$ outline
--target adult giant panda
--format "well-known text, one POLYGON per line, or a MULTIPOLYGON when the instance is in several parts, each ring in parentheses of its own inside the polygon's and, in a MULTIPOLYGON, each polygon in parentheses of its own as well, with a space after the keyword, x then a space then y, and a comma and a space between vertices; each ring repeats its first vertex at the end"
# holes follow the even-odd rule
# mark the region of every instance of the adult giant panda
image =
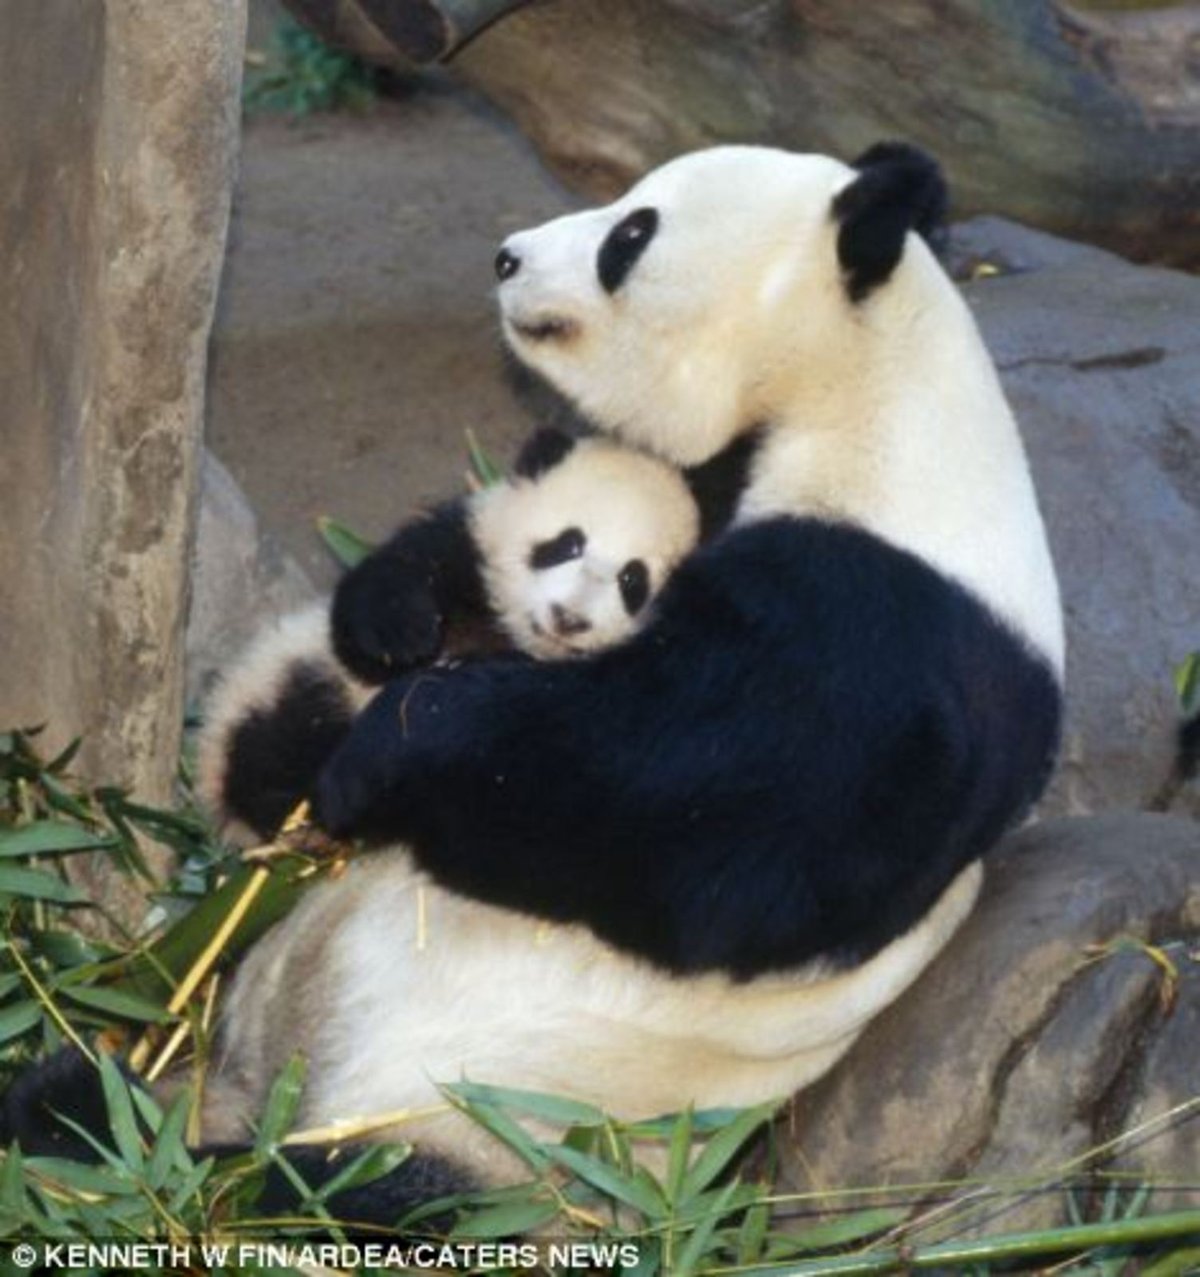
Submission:
MULTIPOLYGON (((945 202, 937 167, 915 150, 887 144, 849 165, 825 157, 735 146, 685 156, 650 174, 618 202, 510 237, 497 260, 503 330, 516 355, 570 398, 601 429, 703 475, 732 516, 666 583, 649 624, 629 642, 575 661, 537 664, 502 658, 398 680, 376 695, 319 779, 315 811, 330 831, 396 843, 315 892, 253 952, 234 988, 205 1121, 210 1138, 238 1137, 273 1070, 298 1046, 311 1060, 303 1123, 422 1107, 435 1100, 434 1079, 469 1078, 582 1096, 624 1117, 782 1096, 822 1074, 934 957, 970 910, 980 883, 979 857, 1031 806, 1048 776, 1058 735, 1063 642, 1056 583, 1018 432, 969 312, 922 239, 945 202)), ((410 616, 437 609, 438 574, 471 570, 467 516, 447 510, 430 542, 427 570, 381 551, 345 579, 334 604, 338 656, 360 674, 406 663, 410 616)), ((490 1144, 451 1112, 397 1130, 489 1179, 511 1173, 490 1144)), ((357 1217, 395 1216, 411 1162, 355 1199, 357 1217)))

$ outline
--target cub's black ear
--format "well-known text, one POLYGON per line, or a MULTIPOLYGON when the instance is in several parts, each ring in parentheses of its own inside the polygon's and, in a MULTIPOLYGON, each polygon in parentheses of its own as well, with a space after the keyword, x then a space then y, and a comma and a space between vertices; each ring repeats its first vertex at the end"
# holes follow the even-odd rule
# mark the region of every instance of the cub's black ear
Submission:
POLYGON ((524 443, 516 460, 515 471, 519 477, 535 479, 562 462, 575 445, 575 438, 561 430, 550 427, 543 427, 538 430, 524 443))
POLYGON ((839 224, 838 253, 850 300, 858 302, 888 278, 900 260, 907 231, 916 230, 937 252, 944 238, 944 223, 948 202, 947 188, 938 164, 921 150, 903 143, 887 142, 872 146, 853 163, 861 174, 834 198, 833 213, 839 224))

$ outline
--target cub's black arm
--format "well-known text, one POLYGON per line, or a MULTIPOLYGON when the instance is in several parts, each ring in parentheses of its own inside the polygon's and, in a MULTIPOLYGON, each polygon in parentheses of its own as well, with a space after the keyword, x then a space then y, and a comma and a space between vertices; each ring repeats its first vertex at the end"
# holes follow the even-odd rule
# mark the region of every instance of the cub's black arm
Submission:
POLYGON ((382 683, 413 667, 432 661, 440 652, 444 633, 451 623, 485 622, 491 617, 469 521, 466 498, 442 504, 401 527, 390 539, 344 576, 335 591, 331 618, 333 647, 340 661, 355 675, 368 683, 382 683))

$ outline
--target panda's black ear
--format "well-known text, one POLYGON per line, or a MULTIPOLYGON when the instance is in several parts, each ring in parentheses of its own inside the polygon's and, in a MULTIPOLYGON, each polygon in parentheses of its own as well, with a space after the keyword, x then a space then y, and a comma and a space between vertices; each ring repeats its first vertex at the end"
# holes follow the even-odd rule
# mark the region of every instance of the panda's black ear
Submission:
POLYGON ((536 431, 523 445, 516 460, 515 471, 520 478, 535 479, 562 462, 576 444, 575 438, 563 431, 552 427, 543 427, 536 431))
POLYGON ((907 231, 914 230, 925 238, 937 252, 944 238, 944 223, 948 202, 947 188, 938 163, 921 150, 905 143, 887 142, 875 144, 853 162, 860 175, 836 196, 832 211, 839 224, 838 254, 850 299, 858 302, 889 277, 901 258, 907 231))

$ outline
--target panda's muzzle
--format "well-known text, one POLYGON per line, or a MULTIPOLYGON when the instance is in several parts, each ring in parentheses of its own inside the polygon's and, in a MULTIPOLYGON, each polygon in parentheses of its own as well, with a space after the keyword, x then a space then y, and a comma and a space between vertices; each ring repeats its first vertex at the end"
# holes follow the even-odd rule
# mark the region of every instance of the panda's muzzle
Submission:
POLYGON ((518 319, 514 317, 507 317, 507 323, 516 334, 524 340, 535 343, 570 340, 578 334, 579 328, 577 321, 561 316, 549 315, 533 319, 518 319))

